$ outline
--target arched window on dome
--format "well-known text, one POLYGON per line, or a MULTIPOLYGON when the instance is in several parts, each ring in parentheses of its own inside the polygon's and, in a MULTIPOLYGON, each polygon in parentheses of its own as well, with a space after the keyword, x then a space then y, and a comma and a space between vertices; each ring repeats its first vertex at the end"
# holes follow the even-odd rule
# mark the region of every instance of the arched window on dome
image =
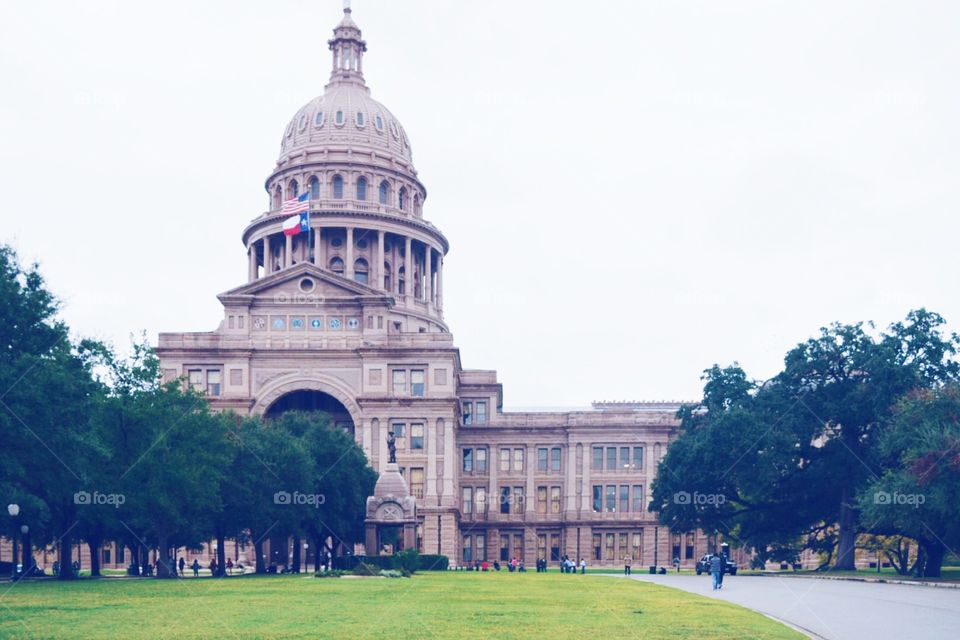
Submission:
POLYGON ((367 199, 367 180, 364 176, 357 179, 356 188, 356 194, 357 200, 363 201, 367 199))
POLYGON ((360 258, 355 261, 354 268, 354 279, 358 282, 365 284, 369 283, 369 268, 368 263, 364 258, 360 258))
POLYGON ((417 217, 421 215, 421 203, 420 199, 419 194, 415 194, 413 200, 413 205, 414 213, 417 217))
POLYGON ((320 198, 320 183, 319 179, 315 176, 311 176, 308 183, 309 187, 310 195, 310 200, 316 200, 320 198))
POLYGON ((398 294, 403 295, 405 294, 405 267, 401 266, 398 271, 398 294))
POLYGON ((278 184, 275 188, 273 196, 272 208, 273 210, 280 209, 282 205, 282 187, 278 184))
POLYGON ((335 115, 335 124, 339 125, 343 125, 344 123, 344 115, 342 110, 338 110, 335 115))
POLYGON ((359 127, 364 127, 365 123, 364 116, 363 112, 358 111, 356 114, 356 120, 355 118, 356 126, 359 127))
POLYGON ((344 272, 344 263, 342 259, 338 257, 333 257, 329 263, 329 270, 342 276, 344 272))
POLYGON ((297 180, 292 180, 289 184, 289 192, 290 198, 296 198, 299 194, 299 185, 297 180))
POLYGON ((390 263, 385 261, 383 266, 384 270, 384 289, 387 291, 392 291, 392 272, 390 263))
POLYGON ((389 200, 389 185, 387 181, 382 180, 379 186, 379 203, 384 205, 388 204, 389 200))
POLYGON ((333 197, 336 199, 343 199, 344 182, 342 176, 336 174, 333 179, 333 197))
POLYGON ((398 193, 398 207, 402 210, 406 210, 406 200, 407 192, 405 187, 401 187, 398 193))

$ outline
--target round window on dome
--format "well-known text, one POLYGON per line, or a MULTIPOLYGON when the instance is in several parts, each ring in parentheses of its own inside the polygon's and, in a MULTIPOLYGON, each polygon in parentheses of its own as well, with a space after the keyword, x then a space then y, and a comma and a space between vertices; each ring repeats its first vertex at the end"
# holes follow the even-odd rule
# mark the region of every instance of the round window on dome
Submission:
POLYGON ((335 124, 341 127, 344 123, 344 115, 342 110, 338 110, 335 115, 335 124))
POLYGON ((356 115, 355 120, 357 127, 364 127, 365 122, 364 119, 364 114, 361 112, 357 112, 356 115))
POLYGON ((391 132, 393 136, 395 139, 399 139, 399 131, 395 121, 391 121, 390 126, 391 132))
POLYGON ((315 117, 315 127, 322 127, 324 123, 325 118, 324 117, 324 111, 318 111, 315 117))
POLYGON ((367 249, 368 245, 368 241, 364 238, 358 238, 355 243, 356 247, 363 250, 367 249))
POLYGON ((307 116, 306 114, 302 114, 299 119, 298 125, 298 129, 299 131, 303 131, 306 127, 307 121, 307 116))
POLYGON ((336 237, 331 240, 331 245, 335 248, 339 248, 342 246, 343 242, 342 238, 338 237, 336 237))
POLYGON ((377 130, 381 132, 383 132, 384 128, 383 120, 381 116, 376 114, 375 119, 375 125, 377 130))

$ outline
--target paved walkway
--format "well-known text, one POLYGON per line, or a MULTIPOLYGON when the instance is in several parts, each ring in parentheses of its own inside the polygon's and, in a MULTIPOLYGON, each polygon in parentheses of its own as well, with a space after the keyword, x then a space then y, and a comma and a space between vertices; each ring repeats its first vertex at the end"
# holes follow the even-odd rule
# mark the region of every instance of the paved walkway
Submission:
POLYGON ((712 591, 710 576, 634 574, 633 579, 650 582, 732 602, 789 623, 816 637, 832 640, 917 640, 960 639, 960 590, 921 586, 762 576, 725 576, 723 590, 712 591))

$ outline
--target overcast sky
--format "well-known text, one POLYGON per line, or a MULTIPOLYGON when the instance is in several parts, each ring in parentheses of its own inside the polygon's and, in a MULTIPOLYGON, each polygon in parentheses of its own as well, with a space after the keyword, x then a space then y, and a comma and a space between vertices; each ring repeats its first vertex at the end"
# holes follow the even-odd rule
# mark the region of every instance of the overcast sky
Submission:
MULTIPOLYGON (((497 368, 506 407, 565 407, 606 399, 698 399, 702 369, 738 360, 757 379, 776 374, 786 350, 831 321, 873 320, 883 327, 920 305, 937 311, 960 329, 957 246, 960 162, 960 4, 947 2, 647 2, 354 0, 353 14, 369 45, 363 68, 372 93, 404 123, 428 197, 423 212, 452 242, 444 274, 446 317, 467 368, 497 368)), ((0 241, 12 243, 26 260, 38 260, 72 330, 126 346, 130 332, 212 331, 222 316, 216 294, 245 282, 247 263, 239 233, 268 203, 262 184, 274 165, 285 125, 302 104, 322 92, 330 71, 326 43, 341 15, 340 0, 141 2, 4 0, 0 10, 0 241)))

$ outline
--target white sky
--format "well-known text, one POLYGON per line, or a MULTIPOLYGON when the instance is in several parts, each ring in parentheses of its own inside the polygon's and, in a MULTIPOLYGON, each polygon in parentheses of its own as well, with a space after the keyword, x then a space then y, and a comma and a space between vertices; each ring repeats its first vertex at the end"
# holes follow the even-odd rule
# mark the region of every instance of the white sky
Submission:
MULTIPOLYGON (((882 327, 922 305, 960 323, 956 249, 960 195, 960 4, 947 2, 644 2, 355 0, 354 15, 369 45, 364 68, 372 93, 405 123, 428 195, 424 212, 452 241, 444 275, 447 318, 467 368, 497 368, 508 406, 573 406, 603 399, 696 399, 704 367, 738 360, 758 379, 775 374, 787 349, 830 321, 874 320, 882 327)), ((339 0, 141 2, 4 0, 0 13, 0 238, 40 264, 74 331, 125 346, 130 332, 213 330, 222 315, 215 294, 245 282, 247 264, 239 233, 267 204, 263 183, 278 156, 281 133, 296 110, 323 89, 330 69, 326 42, 341 15, 339 0)))

